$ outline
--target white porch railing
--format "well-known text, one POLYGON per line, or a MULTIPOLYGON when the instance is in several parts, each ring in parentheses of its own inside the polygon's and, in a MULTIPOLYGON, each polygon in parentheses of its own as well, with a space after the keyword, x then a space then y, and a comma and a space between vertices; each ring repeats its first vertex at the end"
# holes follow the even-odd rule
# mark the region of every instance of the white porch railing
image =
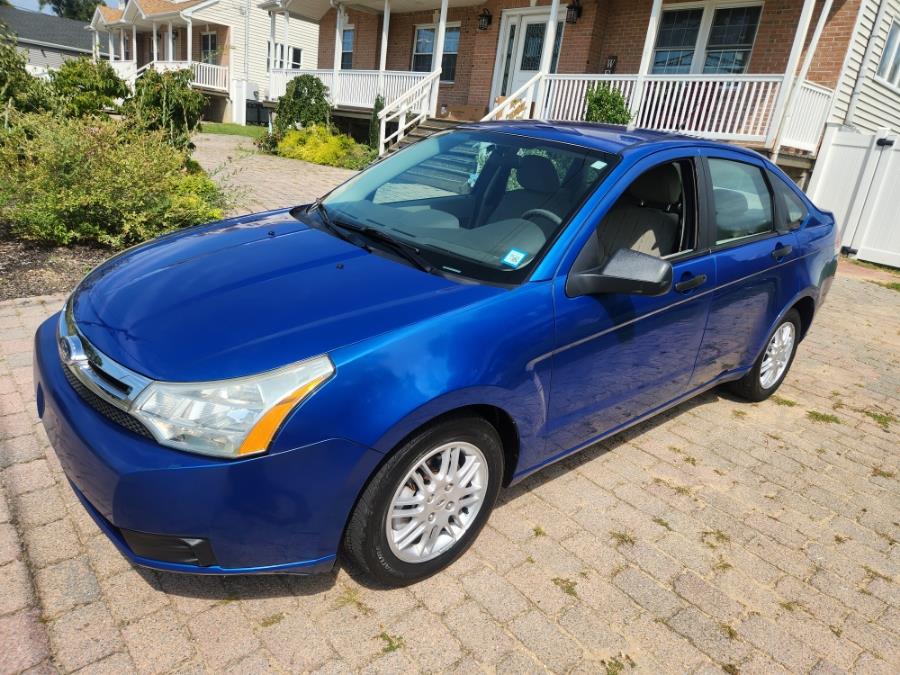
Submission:
POLYGON ((543 75, 539 73, 530 79, 517 90, 509 95, 485 116, 481 121, 490 121, 516 119, 530 119, 533 115, 533 105, 536 100, 538 87, 543 75))
POLYGON ((269 86, 269 99, 276 100, 285 94, 287 83, 293 78, 306 74, 314 75, 322 81, 329 90, 329 98, 333 106, 368 108, 373 107, 377 95, 381 92, 386 102, 394 101, 430 76, 428 72, 361 70, 343 70, 319 69, 315 70, 297 69, 274 69, 270 71, 269 86))
POLYGON ((434 90, 438 86, 441 71, 437 70, 429 74, 398 98, 388 102, 378 115, 380 121, 379 144, 379 155, 384 153, 390 145, 401 140, 409 130, 425 120, 432 112, 434 90), (396 120, 397 128, 392 134, 387 135, 388 124, 396 120))
POLYGON ((160 72, 168 72, 188 69, 192 71, 191 84, 195 86, 222 91, 228 91, 229 85, 229 67, 198 62, 157 60, 149 62, 137 69, 134 61, 114 61, 110 62, 117 75, 133 87, 135 80, 143 74, 147 69, 151 68, 160 72))
POLYGON ((796 92, 794 99, 793 110, 788 112, 782 134, 782 145, 813 153, 817 151, 830 110, 834 92, 829 89, 805 80, 796 92))
POLYGON ((546 102, 543 116, 549 119, 567 121, 579 121, 584 119, 585 111, 585 96, 589 88, 598 84, 603 83, 621 94, 630 108, 637 75, 581 75, 553 74, 548 77, 546 102))
POLYGON ((119 78, 120 78, 132 84, 135 77, 137 69, 136 62, 132 60, 125 61, 121 60, 116 60, 114 61, 110 61, 110 65, 119 78))

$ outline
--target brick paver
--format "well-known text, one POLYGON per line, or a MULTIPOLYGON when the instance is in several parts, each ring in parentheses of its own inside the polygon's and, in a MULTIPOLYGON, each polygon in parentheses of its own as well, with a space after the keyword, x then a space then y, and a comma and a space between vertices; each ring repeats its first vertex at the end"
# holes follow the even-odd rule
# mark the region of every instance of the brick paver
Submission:
POLYGON ((107 672, 329 672, 364 671, 627 672, 900 672, 900 294, 864 280, 840 277, 777 398, 754 406, 713 391, 544 471, 506 492, 477 544, 448 571, 408 589, 384 590, 365 587, 342 570, 320 577, 209 578, 159 573, 130 567, 92 523, 69 488, 35 414, 30 376, 30 335, 42 319, 58 309, 63 297, 35 298, 0 303, 0 589, 0 673, 40 668, 67 672, 86 667, 107 672), (830 423, 812 412, 836 416, 830 423))

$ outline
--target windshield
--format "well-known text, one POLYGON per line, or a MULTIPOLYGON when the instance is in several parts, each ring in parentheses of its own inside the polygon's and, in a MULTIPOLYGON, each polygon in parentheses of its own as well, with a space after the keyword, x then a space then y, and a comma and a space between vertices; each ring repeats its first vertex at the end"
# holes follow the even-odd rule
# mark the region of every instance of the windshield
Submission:
POLYGON ((461 130, 428 138, 375 165, 336 189, 324 202, 333 222, 359 228, 374 228, 396 240, 411 246, 436 269, 494 283, 520 283, 524 278, 584 200, 604 178, 615 156, 571 145, 498 132, 478 130, 461 130))

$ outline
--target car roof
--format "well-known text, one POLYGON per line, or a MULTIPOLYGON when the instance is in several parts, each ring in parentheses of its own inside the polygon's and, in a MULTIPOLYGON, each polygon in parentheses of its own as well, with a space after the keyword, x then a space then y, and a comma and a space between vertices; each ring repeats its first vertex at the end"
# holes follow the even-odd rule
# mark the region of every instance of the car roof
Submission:
POLYGON ((683 146, 721 147, 759 157, 759 154, 746 148, 707 140, 676 133, 644 129, 629 129, 624 126, 598 123, 533 120, 467 123, 457 128, 492 130, 540 139, 559 141, 617 154, 624 154, 634 151, 660 150, 666 147, 683 146))

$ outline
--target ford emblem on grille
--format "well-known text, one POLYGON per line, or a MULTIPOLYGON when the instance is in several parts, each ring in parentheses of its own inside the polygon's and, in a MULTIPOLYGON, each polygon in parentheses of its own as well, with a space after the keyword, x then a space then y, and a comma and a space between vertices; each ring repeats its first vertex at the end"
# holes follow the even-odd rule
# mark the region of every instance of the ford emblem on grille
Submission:
POLYGON ((61 355, 67 364, 71 364, 86 360, 87 358, 80 340, 77 336, 69 336, 59 336, 59 347, 61 355))

